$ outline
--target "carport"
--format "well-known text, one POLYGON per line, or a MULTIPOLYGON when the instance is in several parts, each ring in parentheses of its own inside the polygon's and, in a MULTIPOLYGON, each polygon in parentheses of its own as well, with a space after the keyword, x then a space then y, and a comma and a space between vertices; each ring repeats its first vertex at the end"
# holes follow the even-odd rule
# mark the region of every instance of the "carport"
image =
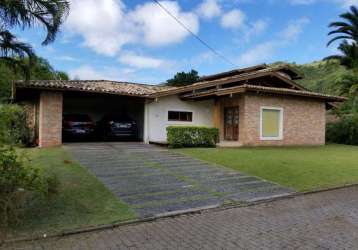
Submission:
POLYGON ((88 114, 95 123, 105 115, 125 114, 136 121, 138 129, 138 136, 139 140, 143 141, 145 137, 145 103, 152 101, 149 95, 157 91, 162 87, 157 86, 124 82, 119 82, 99 80, 93 80, 89 81, 81 80, 65 81, 48 80, 44 81, 31 81, 25 82, 21 81, 17 82, 13 85, 13 96, 14 100, 26 106, 30 117, 29 125, 33 128, 34 139, 40 147, 58 146, 62 144, 62 120, 63 114, 88 114))
MULTIPOLYGON (((126 96, 122 96, 106 94, 91 93, 81 92, 63 92, 63 114, 84 114, 89 115, 94 123, 96 123, 100 120, 107 115, 124 115, 129 117, 136 122, 138 129, 138 139, 135 140, 143 141, 144 129, 144 108, 145 98, 137 97, 126 96)), ((94 140, 102 140, 99 137, 94 140)))

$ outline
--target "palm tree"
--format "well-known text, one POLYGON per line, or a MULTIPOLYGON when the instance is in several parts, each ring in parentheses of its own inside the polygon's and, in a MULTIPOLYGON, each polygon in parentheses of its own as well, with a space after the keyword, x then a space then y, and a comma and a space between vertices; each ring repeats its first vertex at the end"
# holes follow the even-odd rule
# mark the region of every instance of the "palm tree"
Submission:
POLYGON ((69 2, 65 0, 0 0, 0 58, 15 68, 27 69, 27 68, 22 59, 29 56, 29 64, 33 63, 35 59, 35 54, 30 45, 20 41, 9 31, 14 28, 24 29, 30 27, 40 24, 44 26, 47 32, 46 36, 42 43, 44 46, 54 41, 61 25, 68 13, 69 9, 69 2))
POLYGON ((340 15, 340 17, 347 21, 339 21, 330 23, 329 26, 331 28, 336 28, 328 33, 329 36, 338 34, 338 35, 331 39, 327 44, 327 46, 331 45, 335 41, 344 39, 350 41, 354 43, 357 43, 358 39, 358 11, 357 7, 353 6, 350 7, 350 13, 349 11, 340 15))
POLYGON ((357 69, 358 67, 358 47, 356 43, 350 43, 346 40, 343 40, 337 49, 343 54, 339 55, 334 55, 324 58, 324 60, 328 60, 335 59, 339 60, 341 65, 345 66, 350 69, 357 69))

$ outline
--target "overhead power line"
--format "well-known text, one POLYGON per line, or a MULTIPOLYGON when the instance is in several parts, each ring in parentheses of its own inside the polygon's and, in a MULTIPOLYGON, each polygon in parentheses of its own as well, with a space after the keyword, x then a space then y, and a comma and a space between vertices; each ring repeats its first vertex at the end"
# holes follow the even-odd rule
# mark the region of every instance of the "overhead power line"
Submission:
POLYGON ((223 55, 217 51, 206 42, 193 32, 182 22, 173 14, 157 0, 151 0, 155 3, 171 17, 182 27, 186 30, 195 38, 206 47, 213 53, 217 56, 219 57, 227 63, 235 67, 239 67, 237 65, 223 55))

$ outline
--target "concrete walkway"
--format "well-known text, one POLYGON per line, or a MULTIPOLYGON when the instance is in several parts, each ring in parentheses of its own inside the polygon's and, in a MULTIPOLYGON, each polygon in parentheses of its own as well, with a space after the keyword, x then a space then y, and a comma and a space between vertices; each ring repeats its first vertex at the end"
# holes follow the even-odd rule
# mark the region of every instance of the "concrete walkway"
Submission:
POLYGON ((255 200, 261 200, 289 194, 293 191, 270 182, 240 173, 221 166, 214 165, 179 154, 162 147, 138 143, 77 143, 64 146, 81 164, 97 176, 107 187, 123 201, 129 204, 132 209, 142 218, 172 213, 178 213, 189 210, 220 206, 225 202, 247 202, 255 200))
POLYGON ((113 249, 146 249, 150 250, 163 249, 267 249, 357 249, 358 243, 358 186, 348 188, 285 199, 253 206, 215 211, 211 210, 204 213, 157 220, 157 221, 125 226, 116 228, 45 240, 4 246, 4 249, 92 249, 96 250, 113 249))

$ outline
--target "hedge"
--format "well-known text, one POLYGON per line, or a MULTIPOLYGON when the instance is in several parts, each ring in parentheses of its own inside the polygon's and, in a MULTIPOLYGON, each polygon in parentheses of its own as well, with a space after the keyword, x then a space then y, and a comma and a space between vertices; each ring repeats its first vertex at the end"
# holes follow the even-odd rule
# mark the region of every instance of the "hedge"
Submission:
POLYGON ((351 115, 343 116, 338 122, 332 123, 327 124, 326 139, 329 142, 352 145, 358 145, 358 114, 353 114, 351 115))
POLYGON ((11 104, 0 104, 0 143, 16 145, 21 144, 28 144, 30 140, 30 134, 29 129, 27 125, 27 115, 25 110, 22 106, 11 104))
POLYGON ((216 128, 203 127, 193 126, 168 126, 167 129, 167 140, 169 147, 173 148, 190 147, 214 147, 218 141, 219 135, 219 130, 216 128))

